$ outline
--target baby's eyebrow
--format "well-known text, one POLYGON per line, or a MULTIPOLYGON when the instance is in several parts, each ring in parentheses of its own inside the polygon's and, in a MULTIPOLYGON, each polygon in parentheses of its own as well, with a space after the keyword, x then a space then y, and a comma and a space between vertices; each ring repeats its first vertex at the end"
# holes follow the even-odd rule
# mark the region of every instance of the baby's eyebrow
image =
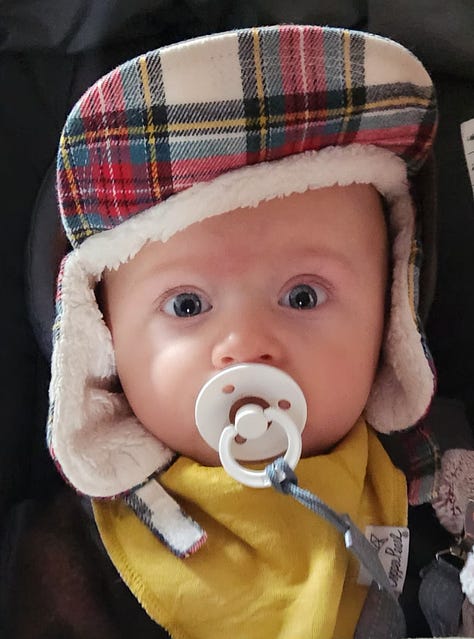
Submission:
POLYGON ((181 279, 186 280, 191 279, 192 276, 200 272, 198 262, 193 260, 184 260, 173 260, 154 264, 142 269, 138 272, 134 273, 129 282, 129 286, 132 288, 136 287, 153 289, 161 283, 166 283, 171 276, 175 280, 181 279))
MULTIPOLYGON (((354 262, 354 256, 351 256, 346 252, 328 247, 320 247, 308 246, 295 251, 301 261, 308 260, 308 262, 323 263, 328 263, 332 266, 342 267, 350 272, 353 272, 354 262)), ((357 259, 361 259, 360 255, 357 259)))
MULTIPOLYGON (((285 260, 299 271, 317 275, 319 273, 328 277, 339 277, 355 276, 355 258, 342 250, 327 246, 315 246, 311 244, 297 247, 289 245, 283 248, 281 252, 273 254, 271 263, 275 262, 279 265, 285 260)), ((144 286, 155 284, 159 279, 166 279, 171 273, 175 279, 181 277, 186 279, 192 274, 217 274, 221 271, 215 265, 219 262, 208 254, 205 260, 201 254, 195 254, 191 252, 186 255, 175 256, 163 261, 159 259, 155 262, 145 266, 132 276, 128 285, 133 287, 137 285, 144 286)), ((259 257, 265 260, 265 253, 259 257)), ((358 256, 359 261, 362 256, 358 256)))
MULTIPOLYGON (((352 269, 354 265, 354 258, 352 258, 346 253, 327 247, 316 248, 313 246, 297 248, 290 247, 278 254, 278 260, 287 259, 293 261, 297 261, 320 264, 324 262, 340 266, 348 269, 352 269)), ((214 261, 209 254, 205 260, 202 255, 194 255, 192 253, 182 257, 161 262, 147 268, 142 274, 143 278, 154 277, 167 271, 210 270, 215 273, 217 261, 217 257, 214 261)), ((267 257, 264 252, 259 256, 263 261, 267 257)))

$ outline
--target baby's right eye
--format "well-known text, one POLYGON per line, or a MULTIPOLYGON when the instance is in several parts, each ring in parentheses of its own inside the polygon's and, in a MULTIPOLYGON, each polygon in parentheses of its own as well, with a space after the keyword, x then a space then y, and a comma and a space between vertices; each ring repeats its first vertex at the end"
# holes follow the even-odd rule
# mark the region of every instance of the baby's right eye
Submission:
POLYGON ((189 318, 194 317, 211 309, 211 305, 201 296, 197 293, 193 292, 182 292, 168 298, 162 306, 162 309, 166 314, 181 318, 189 318))

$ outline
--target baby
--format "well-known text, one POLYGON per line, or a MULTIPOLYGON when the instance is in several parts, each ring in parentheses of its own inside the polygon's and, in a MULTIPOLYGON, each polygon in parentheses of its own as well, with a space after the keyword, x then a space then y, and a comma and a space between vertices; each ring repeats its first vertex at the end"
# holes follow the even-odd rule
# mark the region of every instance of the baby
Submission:
POLYGON ((58 159, 58 191, 63 223, 74 249, 65 259, 59 276, 48 445, 63 474, 78 491, 93 498, 94 516, 104 546, 121 576, 151 618, 172 637, 320 638, 353 636, 368 593, 338 531, 277 491, 242 486, 221 468, 219 455, 195 427, 195 404, 202 387, 218 373, 239 364, 264 364, 287 374, 301 387, 308 408, 302 436, 302 458, 295 470, 300 483, 340 513, 347 513, 362 531, 373 525, 406 536, 407 500, 405 478, 391 463, 373 430, 387 433, 412 426, 427 412, 434 390, 434 376, 417 318, 418 274, 417 216, 411 198, 412 180, 429 154, 437 117, 432 84, 420 62, 398 44, 372 35, 320 27, 280 26, 238 31, 201 38, 150 52, 117 68, 90 88, 73 110, 64 129, 58 159))
POLYGON ((312 456, 329 449, 349 432, 363 411, 377 370, 384 323, 388 249, 381 199, 373 187, 359 184, 343 187, 335 186, 262 202, 254 209, 242 209, 203 221, 177 233, 164 244, 148 243, 131 261, 104 275, 104 315, 112 335, 118 376, 134 414, 147 429, 170 448, 205 465, 219 464, 218 454, 208 446, 194 425, 194 402, 201 387, 213 373, 236 363, 253 362, 269 364, 288 372, 302 388, 308 404, 308 417, 303 436, 303 456, 312 456))

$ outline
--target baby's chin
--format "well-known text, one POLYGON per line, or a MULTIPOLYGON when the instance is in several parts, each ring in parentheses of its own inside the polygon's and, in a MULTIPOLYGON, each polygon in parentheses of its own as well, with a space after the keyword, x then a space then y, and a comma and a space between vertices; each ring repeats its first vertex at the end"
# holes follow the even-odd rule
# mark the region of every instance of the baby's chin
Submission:
MULTIPOLYGON (((328 428, 322 433, 320 426, 318 429, 314 428, 308 423, 302 433, 302 449, 301 458, 308 458, 329 452, 347 433, 351 429, 342 427, 328 432, 328 428), (337 436, 342 434, 342 438, 337 436)), ((196 432, 195 435, 191 436, 187 442, 180 442, 175 448, 172 442, 167 443, 168 447, 176 451, 179 455, 190 459, 204 466, 211 467, 215 467, 222 466, 218 452, 210 447, 196 432)), ((283 450, 280 454, 256 460, 242 462, 239 458, 237 453, 236 458, 242 465, 250 467, 257 465, 261 469, 279 457, 284 456, 286 450, 283 450)))
MULTIPOLYGON (((188 450, 179 452, 180 455, 189 458, 203 466, 212 467, 217 467, 222 466, 218 453, 212 449, 210 447, 208 451, 194 450, 188 450)), ((252 469, 259 469, 263 468, 285 453, 285 450, 280 454, 265 458, 248 461, 249 460, 241 461, 237 456, 237 461, 243 466, 252 469)))
POLYGON ((323 430, 320 425, 314 428, 308 423, 302 433, 302 452, 301 457, 306 458, 328 453, 345 438, 352 429, 357 420, 353 421, 333 424, 323 430))
POLYGON ((328 444, 327 442, 321 443, 321 442, 305 444, 303 440, 301 458, 308 458, 312 457, 329 452, 336 442, 328 444))

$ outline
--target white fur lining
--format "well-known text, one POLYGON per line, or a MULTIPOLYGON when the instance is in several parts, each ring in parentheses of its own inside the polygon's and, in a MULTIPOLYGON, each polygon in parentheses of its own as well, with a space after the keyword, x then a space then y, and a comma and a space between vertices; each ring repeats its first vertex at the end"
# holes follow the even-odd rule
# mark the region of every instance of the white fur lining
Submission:
MULTIPOLYGON (((469 552, 466 562, 460 575, 462 590, 471 604, 474 605, 474 552, 469 552)), ((473 614, 471 611, 471 615, 473 614)))
POLYGON ((102 497, 117 495, 142 483, 156 470, 168 464, 173 453, 145 430, 132 413, 124 395, 113 391, 115 368, 111 337, 96 303, 94 289, 105 268, 116 268, 133 257, 148 241, 165 241, 177 232, 200 220, 239 208, 256 206, 262 201, 336 184, 372 183, 391 206, 391 223, 393 230, 394 279, 392 293, 392 310, 385 341, 382 367, 373 387, 366 409, 369 422, 382 433, 405 428, 417 421, 426 411, 432 397, 434 385, 433 375, 425 356, 409 301, 408 282, 408 265, 414 228, 414 211, 409 193, 404 162, 388 150, 364 145, 352 145, 347 147, 335 147, 288 157, 278 161, 245 167, 223 175, 211 182, 198 184, 110 230, 98 234, 88 239, 66 259, 61 282, 61 306, 52 362, 50 430, 49 435, 50 445, 63 473, 77 490, 91 496, 102 497))

